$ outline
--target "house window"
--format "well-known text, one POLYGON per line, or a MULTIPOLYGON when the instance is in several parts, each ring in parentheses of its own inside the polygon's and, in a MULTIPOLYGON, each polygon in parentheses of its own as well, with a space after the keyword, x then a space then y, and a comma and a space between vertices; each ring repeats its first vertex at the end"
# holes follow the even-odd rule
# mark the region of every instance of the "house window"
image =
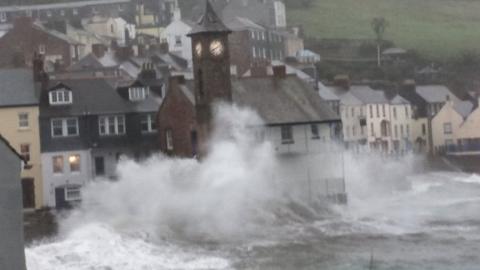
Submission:
POLYGON ((166 142, 166 146, 168 151, 173 151, 174 147, 173 142, 173 136, 172 131, 171 129, 167 129, 165 133, 166 142))
POLYGON ((0 22, 6 22, 7 21, 7 17, 5 12, 0 12, 0 22))
POLYGON ((46 46, 43 44, 39 44, 38 46, 38 50, 39 54, 40 54, 44 55, 46 52, 46 46))
POLYGON ((376 110, 377 118, 379 118, 380 117, 379 106, 380 105, 376 104, 376 110))
POLYGON ((251 54, 253 54, 253 58, 256 58, 257 57, 256 53, 256 49, 254 46, 252 49, 253 53, 251 54))
POLYGON ((52 159, 53 169, 53 173, 63 173, 64 167, 64 163, 63 156, 54 156, 52 159))
POLYGON ((21 144, 20 147, 20 153, 23 158, 26 162, 30 161, 30 144, 21 144))
POLYGON ((46 13, 48 17, 51 17, 52 16, 52 12, 49 10, 48 9, 46 13))
POLYGON ((408 106, 405 106, 405 115, 407 119, 409 117, 409 113, 408 106))
POLYGON ((112 23, 110 27, 112 29, 110 29, 112 34, 115 33, 114 25, 112 23))
POLYGON ((149 92, 150 92, 149 87, 132 87, 130 88, 129 89, 129 99, 132 101, 137 101, 146 99, 147 96, 148 98, 149 92))
POLYGON ((60 13, 61 16, 65 16, 65 10, 61 10, 60 13))
POLYGON ((80 172, 80 155, 76 154, 74 155, 70 155, 68 161, 69 161, 70 171, 73 172, 80 172))
POLYGON ((450 147, 454 145, 454 144, 453 140, 449 139, 448 139, 446 140, 445 141, 445 145, 448 147, 450 147))
POLYGON ((29 114, 23 112, 18 114, 18 118, 19 120, 18 125, 20 129, 25 129, 29 128, 29 114))
POLYGON ((267 59, 265 58, 267 58, 267 53, 266 48, 263 48, 263 58, 267 59))
POLYGON ((444 131, 444 134, 452 134, 452 127, 451 123, 444 123, 443 127, 444 131))
POLYGON ((76 118, 61 118, 57 119, 52 119, 51 122, 51 127, 52 137, 67 137, 78 136, 79 134, 78 119, 76 118))
POLYGON ((400 132, 402 139, 404 136, 404 126, 402 125, 400 125, 400 132))
POLYGON ((74 8, 76 9, 73 9, 73 15, 78 15, 78 9, 74 8))
POLYGON ((320 138, 318 126, 317 124, 313 124, 312 123, 311 128, 312 139, 318 139, 320 138))
POLYGON ((386 117, 385 105, 383 103, 382 105, 382 111, 383 117, 386 117))
POLYGON ((353 106, 351 109, 351 115, 353 119, 355 116, 355 109, 353 106))
POLYGON ((374 124, 372 122, 371 124, 371 136, 375 136, 374 128, 374 124))
POLYGON ((352 126, 352 136, 355 137, 356 135, 356 127, 354 126, 352 126))
POLYGON ((72 93, 71 91, 63 90, 54 90, 56 91, 51 91, 49 94, 49 101, 51 105, 60 105, 71 104, 72 102, 72 93))
POLYGON ((68 201, 79 201, 81 198, 81 190, 80 186, 67 186, 65 189, 65 200, 68 201))
POLYGON ((145 115, 142 117, 141 124, 141 129, 142 133, 149 133, 156 132, 157 130, 155 118, 155 116, 150 114, 149 115, 145 115))
POLYGON ((255 39, 255 32, 254 31, 250 31, 251 37, 253 39, 255 39))
POLYGON ((424 124, 422 124, 422 135, 426 135, 426 125, 424 124))
POLYGON ((410 135, 410 128, 408 124, 406 126, 406 136, 409 137, 410 135))
POLYGON ((118 115, 116 116, 103 116, 99 117, 99 131, 100 135, 104 136, 113 135, 121 135, 125 134, 125 117, 122 115, 118 115))
POLYGON ((293 131, 292 126, 282 126, 281 129, 281 136, 282 144, 292 144, 294 143, 293 136, 293 131))
POLYGON ((182 40, 180 35, 176 35, 175 38, 175 46, 182 46, 182 40))
POLYGON ((370 117, 371 118, 373 118, 373 105, 369 105, 370 117))
POLYGON ((396 124, 394 127, 394 134, 395 138, 398 138, 398 127, 396 124))
POLYGON ((394 119, 397 119, 397 112, 396 107, 393 107, 393 115, 394 119))

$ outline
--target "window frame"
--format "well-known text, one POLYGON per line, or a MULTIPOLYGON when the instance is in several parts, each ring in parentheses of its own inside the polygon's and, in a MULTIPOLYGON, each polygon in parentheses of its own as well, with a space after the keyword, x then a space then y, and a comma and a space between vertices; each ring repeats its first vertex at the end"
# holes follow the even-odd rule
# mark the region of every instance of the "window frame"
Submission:
POLYGON ((158 129, 157 128, 156 122, 155 115, 151 114, 145 114, 147 115, 143 115, 140 124, 141 122, 141 130, 142 134, 148 134, 157 132, 158 129), (145 131, 144 127, 144 125, 145 123, 147 128, 145 131))
POLYGON ((311 124, 310 127, 311 137, 313 140, 317 140, 320 139, 320 133, 319 129, 318 124, 311 124))
POLYGON ((30 128, 29 113, 27 112, 22 112, 18 113, 18 128, 23 130, 28 129, 30 128), (26 119, 22 119, 22 118, 24 115, 26 119), (27 123, 26 124, 26 125, 23 124, 27 123))
POLYGON ((446 122, 448 123, 444 123, 443 126, 443 131, 445 135, 451 135, 453 132, 453 130, 451 122, 446 122))
POLYGON ((65 201, 71 202, 74 201, 80 201, 81 199, 81 187, 79 186, 75 186, 71 185, 73 186, 65 186, 64 190, 65 194, 65 201), (78 196, 76 196, 72 198, 69 195, 69 191, 72 192, 73 189, 73 192, 78 193, 78 196))
POLYGON ((78 118, 74 117, 70 117, 66 118, 54 118, 50 119, 51 133, 52 138, 60 138, 71 137, 75 137, 79 136, 79 125, 78 118), (54 131, 55 129, 54 125, 54 121, 60 121, 61 123, 62 135, 55 135, 54 131), (68 120, 75 120, 75 125, 76 133, 74 134, 69 134, 69 131, 68 120))
POLYGON ((98 123, 99 135, 103 137, 108 136, 122 136, 126 134, 126 120, 125 115, 102 115, 98 117, 98 123), (123 126, 123 130, 120 130, 119 126, 123 126), (112 132, 109 127, 113 127, 114 129, 112 132), (113 123, 110 123, 110 121, 113 117, 113 123), (104 128, 103 132, 102 130, 102 125, 104 128), (118 120, 121 119, 122 121, 118 120))
POLYGON ((173 133, 172 129, 166 129, 165 132, 165 139, 166 147, 167 151, 172 151, 174 150, 173 137, 173 133))
POLYGON ((294 142, 293 127, 290 125, 283 125, 280 127, 281 139, 281 143, 284 144, 294 144, 294 142))
POLYGON ((68 162, 69 168, 71 173, 80 173, 81 171, 81 155, 79 154, 70 154, 68 157, 68 162), (72 157, 75 158, 75 161, 72 161, 71 159, 72 157))
POLYGON ((68 105, 73 103, 73 96, 72 91, 70 91, 66 89, 57 89, 59 90, 54 90, 49 92, 49 104, 53 106, 62 105, 68 105))
POLYGON ((129 100, 134 101, 139 101, 144 100, 149 96, 150 92, 150 87, 146 86, 147 87, 130 87, 128 93, 129 91, 129 100))
POLYGON ((27 163, 31 160, 31 144, 27 143, 24 143, 20 144, 20 154, 24 159, 27 163), (26 151, 24 150, 27 149, 26 151))
POLYGON ((57 156, 52 156, 52 170, 53 174, 63 174, 65 170, 65 164, 64 157, 61 155, 55 155, 57 156), (61 162, 61 167, 58 167, 59 169, 57 172, 56 167, 57 169, 55 160, 58 158, 61 162))

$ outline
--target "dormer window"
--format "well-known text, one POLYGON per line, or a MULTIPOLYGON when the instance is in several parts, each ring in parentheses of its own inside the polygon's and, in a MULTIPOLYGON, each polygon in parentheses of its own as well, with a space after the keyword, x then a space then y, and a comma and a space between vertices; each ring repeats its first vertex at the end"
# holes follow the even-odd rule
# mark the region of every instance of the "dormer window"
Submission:
POLYGON ((49 101, 51 105, 61 105, 72 104, 72 92, 67 90, 61 89, 63 90, 59 90, 51 91, 49 94, 49 101))
POLYGON ((149 87, 131 87, 129 90, 129 99, 132 101, 138 101, 143 100, 147 98, 150 92, 150 91, 149 87))

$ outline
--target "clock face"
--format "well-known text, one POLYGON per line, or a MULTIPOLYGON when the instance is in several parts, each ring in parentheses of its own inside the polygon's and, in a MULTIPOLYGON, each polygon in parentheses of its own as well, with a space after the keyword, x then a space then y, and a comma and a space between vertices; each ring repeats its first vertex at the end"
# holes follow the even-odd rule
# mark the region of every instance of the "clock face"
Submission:
POLYGON ((210 43, 210 51, 213 56, 220 56, 222 55, 224 51, 224 47, 223 43, 219 40, 215 40, 210 43))
POLYGON ((203 48, 201 43, 199 41, 195 46, 195 52, 198 57, 201 57, 202 56, 203 48))

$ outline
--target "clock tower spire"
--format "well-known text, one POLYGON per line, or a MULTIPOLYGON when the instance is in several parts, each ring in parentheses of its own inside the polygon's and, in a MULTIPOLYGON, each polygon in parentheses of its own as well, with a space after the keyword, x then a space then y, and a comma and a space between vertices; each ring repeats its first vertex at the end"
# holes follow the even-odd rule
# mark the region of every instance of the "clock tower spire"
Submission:
POLYGON ((199 142, 201 147, 200 152, 202 152, 202 146, 208 139, 212 126, 212 107, 216 101, 231 102, 232 98, 230 67, 230 58, 228 42, 228 36, 231 32, 223 23, 215 12, 209 0, 206 0, 206 7, 203 15, 188 35, 192 39, 194 83, 194 89, 196 105, 196 112, 199 142))

